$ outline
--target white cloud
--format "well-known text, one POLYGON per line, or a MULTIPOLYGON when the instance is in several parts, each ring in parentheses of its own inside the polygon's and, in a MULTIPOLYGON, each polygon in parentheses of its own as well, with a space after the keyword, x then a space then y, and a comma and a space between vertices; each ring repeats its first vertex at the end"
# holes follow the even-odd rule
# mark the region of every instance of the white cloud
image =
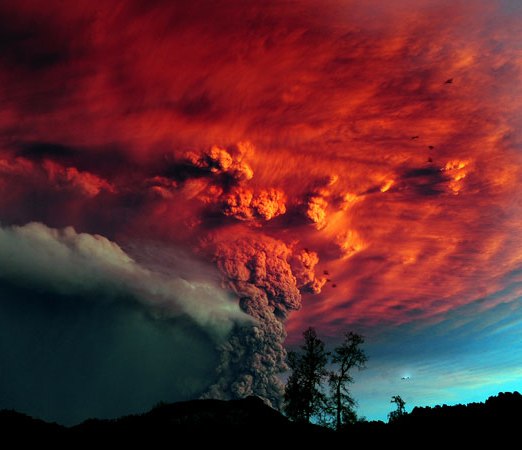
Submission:
POLYGON ((25 286, 66 294, 99 295, 101 291, 105 297, 128 297, 130 301, 137 301, 146 306, 155 316, 168 318, 186 314, 216 337, 224 337, 235 322, 252 320, 242 312, 234 299, 213 281, 190 281, 174 274, 167 275, 168 271, 162 272, 151 270, 137 263, 115 243, 102 236, 76 232, 72 227, 54 229, 40 223, 30 223, 23 226, 0 227, 0 279, 25 286))

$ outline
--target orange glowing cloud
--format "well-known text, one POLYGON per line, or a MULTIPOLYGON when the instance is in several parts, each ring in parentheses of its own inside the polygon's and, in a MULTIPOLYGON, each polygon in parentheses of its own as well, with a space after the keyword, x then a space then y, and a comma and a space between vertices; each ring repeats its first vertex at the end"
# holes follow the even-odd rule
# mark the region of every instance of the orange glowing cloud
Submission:
POLYGON ((114 193, 115 189, 108 181, 94 174, 84 171, 80 171, 75 167, 65 167, 57 163, 50 160, 43 160, 41 164, 37 164, 25 158, 17 157, 11 158, 0 159, 0 177, 10 178, 11 183, 16 184, 28 180, 33 183, 36 182, 43 188, 49 187, 58 190, 72 190, 85 197, 94 197, 103 191, 114 193))
POLYGON ((93 197, 99 194, 103 190, 110 192, 114 192, 114 188, 106 181, 97 176, 87 172, 82 172, 74 167, 64 167, 51 161, 47 160, 43 162, 42 166, 48 177, 50 184, 59 188, 70 187, 79 190, 84 196, 93 197))
MULTIPOLYGON (((0 155, 1 221, 16 223, 39 219, 54 226, 76 225, 82 231, 105 233, 118 240, 149 237, 184 247, 219 263, 227 277, 232 271, 224 257, 235 258, 238 281, 257 271, 263 284, 283 282, 263 275, 263 267, 282 265, 293 296, 299 289, 304 295, 302 309, 288 318, 291 339, 311 324, 332 335, 349 326, 373 329, 414 321, 437 321, 457 308, 500 293, 511 275, 522 268, 519 234, 522 223, 522 207, 517 199, 522 173, 520 122, 522 59, 517 48, 521 35, 518 18, 511 17, 502 2, 430 1, 369 2, 309 0, 293 3, 270 1, 259 5, 241 2, 130 2, 117 8, 80 1, 74 9, 50 0, 44 12, 32 2, 6 2, 0 9, 0 17, 13 10, 7 33, 18 51, 0 58, 0 77, 5 99, 0 110, 0 155), (17 35, 34 22, 34 37, 20 43, 17 35), (35 191, 44 197, 45 207, 34 208, 35 191), (238 257, 230 255, 223 242, 238 246, 238 257)), ((300 303, 290 299, 288 309, 297 309, 300 303)))
POLYGON ((224 214, 228 216, 232 216, 240 220, 252 220, 257 219, 270 220, 286 212, 285 200, 285 196, 282 191, 275 189, 261 190, 257 195, 245 188, 241 187, 232 191, 224 196, 224 214))
POLYGON ((450 182, 448 184, 449 189, 456 195, 460 193, 459 192, 463 187, 463 181, 466 177, 468 173, 468 169, 469 161, 456 161, 454 160, 447 162, 443 169, 450 178, 450 182))
POLYGON ((317 229, 319 230, 325 227, 327 222, 326 221, 327 215, 326 210, 328 206, 328 202, 321 196, 313 195, 308 200, 306 206, 306 214, 307 218, 311 220, 315 224, 317 229))

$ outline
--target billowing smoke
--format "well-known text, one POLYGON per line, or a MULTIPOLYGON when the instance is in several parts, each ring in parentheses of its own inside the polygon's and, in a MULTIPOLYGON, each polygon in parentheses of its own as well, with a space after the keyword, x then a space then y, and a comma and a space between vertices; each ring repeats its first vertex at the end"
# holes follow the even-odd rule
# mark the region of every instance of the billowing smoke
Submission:
POLYGON ((102 236, 76 232, 71 226, 61 230, 50 228, 40 223, 31 223, 26 225, 0 228, 0 281, 31 286, 39 290, 50 291, 63 295, 78 294, 88 296, 104 291, 106 298, 125 298, 129 301, 141 303, 153 316, 167 319, 183 315, 189 317, 216 337, 224 338, 237 321, 249 321, 225 291, 207 281, 189 281, 172 273, 168 274, 150 270, 137 263, 116 244, 102 236))
POLYGON ((192 152, 187 153, 186 157, 187 161, 195 167, 214 174, 228 174, 233 180, 240 181, 247 181, 253 178, 253 171, 249 164, 244 161, 245 156, 253 152, 253 146, 248 142, 241 142, 231 149, 227 149, 214 145, 209 149, 199 154, 192 152))
MULTIPOLYGON (((260 228, 273 219, 287 213, 287 195, 278 186, 254 185, 254 171, 246 161, 255 151, 254 146, 246 141, 227 148, 213 146, 207 150, 188 153, 176 172, 182 184, 187 197, 199 199, 207 207, 226 217, 251 226, 255 233, 242 231, 240 235, 231 239, 231 234, 218 232, 206 242, 204 251, 213 257, 223 277, 224 287, 236 295, 242 311, 254 319, 253 323, 235 323, 227 342, 221 346, 221 361, 217 369, 219 380, 206 392, 205 397, 228 399, 257 395, 265 399, 275 406, 279 406, 282 398, 282 386, 278 376, 286 368, 284 343, 286 336, 284 321, 290 312, 301 308, 301 292, 319 293, 326 280, 317 278, 313 270, 320 260, 317 253, 299 247, 297 242, 290 245, 261 233, 260 228)), ((317 195, 329 196, 327 189, 317 190, 317 195)), ((329 186, 336 182, 328 180, 325 184, 329 186)))
POLYGON ((285 195, 281 190, 275 189, 261 190, 257 195, 251 190, 242 187, 238 187, 224 197, 224 214, 228 216, 232 216, 237 219, 246 221, 253 220, 270 220, 286 212, 285 199, 285 195))
MULTIPOLYGON (((309 324, 334 335, 351 328, 387 333, 392 326, 421 321, 432 325, 462 307, 492 308, 500 302, 516 310, 521 287, 512 287, 520 273, 522 210, 517 193, 522 181, 520 11, 518 0, 459 2, 445 0, 291 1, 143 1, 109 2, 46 0, 1 0, 0 222, 5 225, 39 222, 48 225, 0 228, 0 399, 13 398, 0 406, 19 407, 37 396, 39 405, 53 405, 46 393, 69 378, 78 380, 77 394, 116 405, 152 385, 147 401, 188 399, 207 391, 226 398, 256 393, 277 403, 280 390, 276 374, 284 367, 284 316, 301 305, 301 292, 322 293, 285 324, 292 340, 309 324), (156 252, 146 264, 138 241, 148 239, 175 255, 180 248, 190 256, 210 240, 204 256, 216 258, 215 281, 208 283, 197 266, 180 277, 179 266, 156 252), (93 370, 95 377, 112 372, 115 382, 89 391, 77 374, 140 354, 131 370, 93 370), (162 382, 183 390, 189 379, 201 381, 186 392, 157 391, 162 382), (312 274, 319 257, 329 284, 312 274), (217 383, 213 370, 225 340, 217 383), (49 358, 68 376, 58 379, 49 358), (148 367, 156 368, 136 378, 130 374, 148 367), (120 392, 121 379, 137 381, 120 392), (86 345, 68 345, 78 341, 82 329, 86 345), (111 237, 123 249, 93 233, 111 237), (165 356, 179 355, 165 368, 165 356), (109 356, 99 354, 114 342, 109 356), (47 351, 28 352, 45 344, 47 351), (227 289, 218 289, 222 275, 227 289), (95 362, 85 357, 92 348, 95 362), (96 314, 86 314, 94 302, 96 314), (156 354, 157 365, 146 359, 156 354), (161 346, 155 339, 161 327, 161 346)), ((61 391, 53 397, 69 401, 75 393, 61 391)), ((79 411, 72 402, 55 410, 79 411)), ((136 413, 149 403, 134 403, 136 413)))
POLYGON ((282 384, 277 375, 286 369, 284 344, 286 333, 283 323, 289 312, 300 309, 301 303, 301 291, 319 292, 324 281, 315 277, 314 268, 318 261, 317 254, 305 250, 295 251, 281 241, 261 235, 254 238, 248 237, 241 237, 234 241, 219 242, 216 246, 216 262, 224 277, 225 285, 238 296, 241 309, 256 320, 253 326, 236 324, 227 343, 222 347, 221 362, 218 371, 220 378, 206 393, 205 397, 230 399, 255 394, 267 400, 274 406, 279 406, 282 398, 282 384))
POLYGON ((58 229, 34 222, 23 226, 0 226, 0 339, 2 350, 2 369, 0 373, 1 408, 13 408, 44 419, 71 425, 91 417, 110 418, 146 410, 159 401, 184 401, 200 396, 217 379, 215 368, 219 361, 219 345, 223 344, 236 323, 250 324, 254 321, 240 309, 233 295, 219 286, 219 273, 216 268, 204 263, 173 246, 164 246, 163 254, 144 242, 134 242, 124 250, 116 243, 100 235, 76 232, 72 227, 58 229), (154 253, 153 261, 147 255, 154 253))
MULTIPOLYGON (((217 240, 211 244, 217 266, 223 277, 222 289, 211 281, 211 276, 202 275, 203 281, 189 281, 173 271, 172 267, 180 264, 171 257, 166 267, 156 267, 147 261, 146 255, 141 257, 146 265, 136 261, 116 244, 102 236, 76 232, 73 228, 53 229, 39 223, 31 223, 24 226, 12 226, 0 228, 0 281, 62 296, 98 297, 100 292, 107 303, 120 299, 141 305, 154 318, 166 320, 182 316, 188 317, 202 328, 220 349, 220 358, 217 371, 217 382, 207 390, 205 397, 230 399, 255 394, 279 407, 282 396, 282 386, 278 376, 285 368, 286 351, 283 345, 286 337, 284 321, 288 314, 301 307, 301 292, 319 293, 325 281, 316 277, 314 271, 318 258, 314 252, 294 248, 279 240, 262 235, 253 237, 246 235, 234 240, 217 240), (232 292, 237 301, 228 293, 232 292)), ((184 264, 196 264, 182 257, 184 264)), ((133 247, 133 253, 140 253, 139 249, 133 247)))
POLYGON ((7 181, 12 181, 19 177, 30 178, 32 183, 42 186, 46 186, 50 189, 56 191, 66 191, 86 197, 91 198, 95 197, 103 191, 113 193, 115 192, 115 188, 109 182, 98 176, 88 172, 79 170, 75 167, 66 167, 58 163, 48 159, 41 161, 32 161, 26 158, 21 157, 9 158, 0 158, 0 177, 7 181))

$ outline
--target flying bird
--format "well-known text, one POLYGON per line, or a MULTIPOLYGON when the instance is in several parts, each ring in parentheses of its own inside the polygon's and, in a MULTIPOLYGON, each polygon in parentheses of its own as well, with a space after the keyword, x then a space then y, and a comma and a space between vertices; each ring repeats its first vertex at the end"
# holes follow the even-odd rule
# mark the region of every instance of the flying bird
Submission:
POLYGON ((417 135, 413 136, 409 139, 414 140, 419 138, 419 136, 417 135))
POLYGON ((430 158, 428 158, 428 162, 431 163, 433 162, 433 160, 430 156, 430 158))
POLYGON ((333 285, 332 283, 332 288, 336 288, 337 286, 338 285, 334 283, 333 285))
POLYGON ((452 84, 453 82, 453 78, 449 78, 451 79, 447 79, 445 82, 445 84, 452 84))
POLYGON ((325 275, 329 275, 329 271, 328 270, 324 270, 323 273, 325 275))
POLYGON ((408 380, 411 378, 408 376, 406 377, 402 377, 401 380, 408 380))
POLYGON ((431 150, 433 150, 435 147, 431 145, 430 145, 427 147, 431 150))

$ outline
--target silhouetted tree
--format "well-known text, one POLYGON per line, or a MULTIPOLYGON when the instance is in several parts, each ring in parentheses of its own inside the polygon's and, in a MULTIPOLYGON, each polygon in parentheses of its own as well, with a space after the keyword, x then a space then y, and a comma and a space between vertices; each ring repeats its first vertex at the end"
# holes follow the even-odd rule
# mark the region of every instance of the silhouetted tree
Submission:
POLYGON ((305 342, 301 347, 302 352, 289 352, 288 359, 288 364, 293 372, 288 380, 285 390, 284 401, 285 399, 284 408, 288 417, 296 421, 309 422, 312 416, 319 413, 322 409, 325 403, 325 396, 321 389, 322 382, 327 375, 326 365, 328 361, 328 352, 326 352, 324 343, 318 338, 315 329, 310 327, 303 334, 305 342))
POLYGON ((390 403, 394 403, 396 405, 396 409, 388 414, 388 416, 389 422, 393 422, 405 415, 405 401, 401 398, 400 394, 396 396, 392 396, 390 403))
POLYGON ((365 342, 362 336, 352 332, 347 332, 341 345, 335 348, 332 357, 331 362, 335 365, 335 369, 329 372, 329 383, 330 387, 332 408, 334 412, 336 429, 339 430, 342 425, 355 422, 357 418, 355 411, 356 402, 351 395, 349 385, 354 382, 353 378, 350 372, 353 368, 363 369, 367 361, 367 357, 364 351, 359 347, 365 342))

